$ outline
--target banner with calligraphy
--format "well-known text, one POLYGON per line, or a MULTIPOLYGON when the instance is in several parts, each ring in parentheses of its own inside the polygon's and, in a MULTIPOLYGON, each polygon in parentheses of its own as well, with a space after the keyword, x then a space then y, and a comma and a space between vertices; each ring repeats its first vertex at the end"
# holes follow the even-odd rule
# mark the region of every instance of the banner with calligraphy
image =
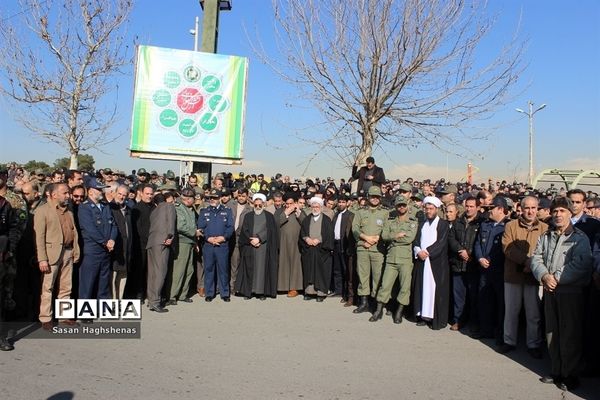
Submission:
POLYGON ((245 111, 245 100, 248 62, 247 58, 234 56, 146 46, 138 46, 130 149, 133 153, 151 153, 155 159, 160 154, 190 157, 209 158, 220 158, 240 160, 243 156, 243 134, 245 111))

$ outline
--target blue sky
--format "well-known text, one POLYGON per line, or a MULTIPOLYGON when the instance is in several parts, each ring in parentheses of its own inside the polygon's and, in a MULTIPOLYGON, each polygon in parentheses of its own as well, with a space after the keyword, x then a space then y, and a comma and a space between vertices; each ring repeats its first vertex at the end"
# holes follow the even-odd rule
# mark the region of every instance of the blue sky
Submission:
MULTIPOLYGON (((524 1, 493 1, 489 12, 497 16, 495 30, 482 50, 484 55, 498 51, 497 43, 513 34, 520 21, 520 36, 529 41, 524 61, 529 64, 520 81, 522 92, 516 94, 513 102, 497 112, 491 123, 499 127, 490 140, 472 145, 474 151, 485 155, 484 159, 450 156, 425 145, 410 151, 399 147, 388 150, 387 155, 377 152, 373 155, 389 177, 447 177, 452 180, 464 179, 467 161, 472 161, 477 169, 476 180, 484 180, 490 177, 525 180, 527 174, 528 162, 528 123, 526 115, 516 113, 515 108, 526 108, 529 99, 538 105, 546 103, 547 107, 535 115, 535 171, 550 168, 577 169, 600 169, 600 33, 600 1, 584 0, 575 2, 534 0, 524 1)), ((294 88, 281 81, 253 55, 245 32, 258 30, 265 46, 273 48, 271 0, 234 0, 232 12, 221 13, 219 53, 250 57, 243 166, 232 167, 215 165, 212 171, 261 172, 270 175, 280 172, 298 177, 304 172, 305 162, 315 150, 294 139, 293 133, 309 129, 325 129, 317 124, 319 117, 311 108, 292 106, 304 103, 298 99, 294 88)), ((193 36, 187 32, 193 27, 195 15, 203 16, 197 0, 174 0, 170 1, 138 0, 131 18, 130 34, 138 36, 142 44, 183 49, 193 49, 193 36)), ((122 134, 118 140, 102 149, 104 153, 91 151, 97 161, 96 168, 107 167, 126 170, 141 168, 177 171, 177 163, 129 158, 128 148, 133 86, 133 65, 126 76, 120 79, 120 93, 106 100, 118 101, 119 117, 113 130, 122 134)), ((43 160, 50 163, 68 153, 54 144, 45 144, 25 131, 7 111, 4 102, 0 102, 1 139, 0 160, 24 162, 31 159, 43 160)), ((317 157, 303 175, 345 177, 350 173, 339 162, 328 157, 317 157)), ((12 15, 17 11, 17 0, 2 0, 0 19, 12 15)))

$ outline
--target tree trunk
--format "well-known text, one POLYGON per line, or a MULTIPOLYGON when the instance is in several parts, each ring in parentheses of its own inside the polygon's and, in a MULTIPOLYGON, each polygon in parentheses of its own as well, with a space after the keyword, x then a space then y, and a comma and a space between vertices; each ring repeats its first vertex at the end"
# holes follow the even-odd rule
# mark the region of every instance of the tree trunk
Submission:
POLYGON ((355 163, 358 167, 366 165, 366 158, 372 156, 372 153, 374 141, 374 137, 373 126, 364 127, 361 136, 362 140, 360 149, 355 159, 355 163))
POLYGON ((70 161, 70 166, 69 168, 73 170, 77 170, 78 168, 78 156, 77 152, 73 151, 71 152, 70 161))

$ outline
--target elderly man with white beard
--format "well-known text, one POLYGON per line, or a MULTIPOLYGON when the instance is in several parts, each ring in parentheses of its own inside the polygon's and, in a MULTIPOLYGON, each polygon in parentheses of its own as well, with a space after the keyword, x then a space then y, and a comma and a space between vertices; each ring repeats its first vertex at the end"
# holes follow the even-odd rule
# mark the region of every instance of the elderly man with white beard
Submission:
POLYGON ((253 295, 264 301, 268 297, 276 298, 277 288, 279 233, 273 214, 265 212, 266 196, 257 192, 252 198, 254 205, 254 211, 246 214, 240 231, 238 240, 240 251, 240 264, 236 281, 236 291, 243 295, 245 299, 250 299, 253 295))
POLYGON ((314 197, 309 200, 311 208, 311 214, 302 221, 300 235, 301 254, 303 273, 303 281, 305 290, 304 299, 309 300, 316 295, 317 302, 322 302, 325 298, 331 282, 332 264, 332 253, 334 246, 334 238, 333 225, 330 218, 323 213, 323 208, 324 202, 322 198, 314 197))

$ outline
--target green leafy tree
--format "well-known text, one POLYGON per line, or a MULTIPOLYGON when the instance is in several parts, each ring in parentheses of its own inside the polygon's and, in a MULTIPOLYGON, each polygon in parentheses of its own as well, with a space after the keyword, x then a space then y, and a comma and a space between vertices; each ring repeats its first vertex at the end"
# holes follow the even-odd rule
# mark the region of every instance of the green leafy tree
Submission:
POLYGON ((36 170, 37 169, 41 169, 48 173, 51 169, 50 165, 43 161, 31 160, 24 164, 23 168, 27 171, 32 172, 36 170))
MULTIPOLYGON (((77 156, 78 170, 90 170, 94 169, 95 160, 92 155, 86 154, 80 154, 77 156)), ((54 168, 58 169, 59 168, 66 169, 70 168, 71 158, 69 157, 66 157, 58 159, 54 162, 54 168)))

